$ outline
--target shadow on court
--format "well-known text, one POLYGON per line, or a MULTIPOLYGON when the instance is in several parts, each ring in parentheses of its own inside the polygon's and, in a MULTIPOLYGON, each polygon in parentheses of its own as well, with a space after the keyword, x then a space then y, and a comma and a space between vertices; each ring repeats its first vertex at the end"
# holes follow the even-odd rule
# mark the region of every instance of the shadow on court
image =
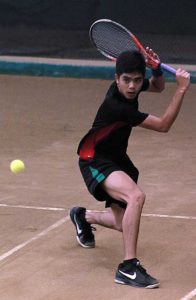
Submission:
MULTIPOLYGON (((139 183, 146 193, 147 197, 142 219, 138 249, 138 256, 152 275, 160 279, 161 288, 149 291, 115 284, 113 280, 117 266, 122 259, 122 239, 121 234, 97 226, 95 249, 86 250, 78 246, 75 239, 75 231, 68 217, 70 208, 74 205, 82 205, 92 209, 103 209, 102 204, 95 201, 87 192, 78 168, 76 151, 79 140, 89 128, 100 103, 110 82, 102 80, 71 79, 34 77, 0 76, 0 134, 1 138, 0 159, 1 170, 0 175, 0 230, 1 234, 0 245, 0 299, 5 300, 48 300, 81 299, 98 300, 113 299, 178 300, 195 289, 196 272, 194 263, 196 258, 195 231, 196 213, 195 201, 196 155, 196 124, 195 120, 196 110, 195 98, 196 85, 192 85, 185 98, 181 112, 174 126, 168 134, 162 134, 138 128, 134 129, 128 153, 140 170, 140 179, 139 183), (12 174, 9 169, 9 163, 14 159, 22 159, 26 166, 25 172, 17 175, 12 174)), ((161 114, 167 105, 175 89, 175 84, 168 83, 164 92, 160 95, 148 93, 141 95, 141 111, 161 114)))

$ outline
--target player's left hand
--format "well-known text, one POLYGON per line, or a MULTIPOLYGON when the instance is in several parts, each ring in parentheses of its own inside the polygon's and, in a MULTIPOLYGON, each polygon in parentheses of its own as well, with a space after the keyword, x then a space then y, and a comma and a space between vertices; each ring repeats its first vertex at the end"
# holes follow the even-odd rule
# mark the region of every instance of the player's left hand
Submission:
POLYGON ((147 47, 145 48, 147 49, 145 49, 148 55, 148 56, 145 57, 145 59, 147 67, 154 69, 157 69, 159 66, 161 62, 159 57, 151 48, 147 47))

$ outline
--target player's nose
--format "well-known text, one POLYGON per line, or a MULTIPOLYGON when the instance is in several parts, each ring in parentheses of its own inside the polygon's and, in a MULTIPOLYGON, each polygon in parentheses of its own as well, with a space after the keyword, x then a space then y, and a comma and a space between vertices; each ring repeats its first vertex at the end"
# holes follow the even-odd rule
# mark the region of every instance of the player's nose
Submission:
POLYGON ((129 89, 131 89, 135 87, 134 83, 135 82, 131 81, 129 83, 129 89))

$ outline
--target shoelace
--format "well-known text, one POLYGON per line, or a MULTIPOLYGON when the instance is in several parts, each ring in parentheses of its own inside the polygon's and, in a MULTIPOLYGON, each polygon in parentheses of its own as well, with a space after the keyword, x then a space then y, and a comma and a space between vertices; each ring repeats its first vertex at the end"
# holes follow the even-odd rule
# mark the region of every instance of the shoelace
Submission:
POLYGON ((139 261, 138 261, 136 265, 137 265, 138 269, 142 272, 140 273, 146 274, 147 273, 145 268, 141 265, 139 261))
POLYGON ((96 228, 90 225, 86 227, 84 231, 84 235, 86 235, 92 237, 93 235, 92 231, 96 231, 96 228))
POLYGON ((92 231, 96 231, 97 229, 95 227, 91 226, 90 227, 92 231))

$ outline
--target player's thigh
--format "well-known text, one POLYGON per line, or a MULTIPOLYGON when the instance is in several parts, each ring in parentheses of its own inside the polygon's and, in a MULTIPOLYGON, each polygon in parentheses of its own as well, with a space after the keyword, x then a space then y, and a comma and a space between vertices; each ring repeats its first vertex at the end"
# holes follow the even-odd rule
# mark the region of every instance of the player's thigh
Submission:
POLYGON ((102 184, 102 187, 105 191, 107 193, 113 198, 117 200, 122 201, 126 203, 128 203, 131 198, 135 198, 143 194, 142 190, 139 187, 132 179, 132 178, 122 171, 114 171, 106 178, 102 184))

